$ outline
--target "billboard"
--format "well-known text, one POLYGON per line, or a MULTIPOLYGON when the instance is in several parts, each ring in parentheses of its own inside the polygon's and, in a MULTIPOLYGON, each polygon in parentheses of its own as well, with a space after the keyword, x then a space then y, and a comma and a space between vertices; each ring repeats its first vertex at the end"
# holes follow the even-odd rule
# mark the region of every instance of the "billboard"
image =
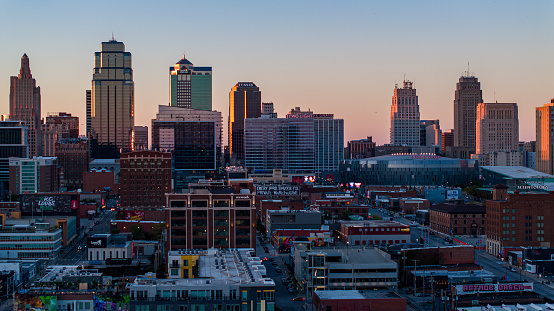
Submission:
POLYGON ((107 244, 107 238, 105 237, 88 237, 87 240, 87 249, 90 248, 106 248, 107 244))
POLYGON ((480 293, 499 293, 518 292, 522 291, 529 292, 533 292, 533 283, 501 283, 495 284, 490 283, 486 284, 475 284, 459 285, 453 286, 453 288, 455 295, 468 295, 480 293))
POLYGON ((459 199, 459 194, 457 190, 447 190, 446 193, 446 199, 449 200, 455 200, 459 199))
POLYGON ((256 195, 273 196, 294 196, 299 195, 299 185, 283 184, 261 184, 256 186, 256 195))
POLYGON ((141 221, 145 219, 145 212, 143 211, 125 211, 125 220, 136 220, 141 221))
POLYGON ((311 183, 315 182, 316 176, 292 176, 291 178, 291 182, 294 183, 300 184, 302 183, 313 182, 311 183))
POLYGON ((21 194, 21 203, 20 203, 22 215, 26 216, 39 215, 51 216, 62 215, 76 215, 80 205, 79 194, 56 194, 40 193, 38 194, 21 194))

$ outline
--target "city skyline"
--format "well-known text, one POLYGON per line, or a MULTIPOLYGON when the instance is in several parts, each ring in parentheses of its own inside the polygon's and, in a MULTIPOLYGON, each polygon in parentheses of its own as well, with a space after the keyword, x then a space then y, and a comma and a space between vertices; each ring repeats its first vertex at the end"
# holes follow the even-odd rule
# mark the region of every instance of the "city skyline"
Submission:
MULTIPOLYGON (((469 70, 480 80, 484 102, 518 102, 521 126, 520 140, 535 140, 534 109, 551 101, 554 64, 547 56, 554 43, 543 38, 552 38, 554 22, 549 17, 554 9, 552 2, 538 2, 531 6, 517 2, 483 3, 475 1, 462 3, 431 2, 427 4, 396 2, 392 5, 365 3, 340 4, 327 2, 272 4, 241 4, 234 6, 191 3, 190 10, 211 12, 213 22, 198 32, 178 29, 179 21, 168 19, 167 14, 175 4, 170 2, 155 6, 143 3, 131 8, 128 17, 116 19, 118 9, 124 5, 116 2, 113 11, 97 17, 101 6, 89 8, 80 3, 58 2, 31 6, 23 13, 16 3, 4 3, 0 12, 0 25, 4 30, 25 16, 28 21, 12 32, 4 31, 0 39, 0 71, 4 77, 0 86, 0 113, 8 114, 9 76, 19 73, 19 60, 25 52, 32 59, 33 75, 41 85, 43 118, 50 112, 66 111, 81 118, 81 135, 85 129, 85 103, 83 93, 90 88, 93 61, 90 56, 101 42, 109 40, 111 33, 133 54, 134 65, 136 125, 149 125, 159 105, 167 105, 169 101, 167 70, 184 52, 199 65, 207 64, 213 67, 213 109, 222 112, 224 120, 228 115, 228 92, 238 81, 254 81, 263 93, 262 102, 273 101, 280 116, 295 106, 330 112, 345 120, 345 140, 360 139, 371 135, 379 145, 388 143, 389 130, 390 92, 395 83, 401 83, 404 73, 417 89, 422 119, 439 119, 444 132, 453 127, 453 102, 456 83, 471 62, 469 70), (79 21, 98 18, 94 29, 79 21), (187 36, 186 43, 180 43, 176 38, 187 36), (233 44, 237 37, 241 37, 241 44, 233 44)), ((203 16, 192 16, 193 23, 202 21, 203 16)))

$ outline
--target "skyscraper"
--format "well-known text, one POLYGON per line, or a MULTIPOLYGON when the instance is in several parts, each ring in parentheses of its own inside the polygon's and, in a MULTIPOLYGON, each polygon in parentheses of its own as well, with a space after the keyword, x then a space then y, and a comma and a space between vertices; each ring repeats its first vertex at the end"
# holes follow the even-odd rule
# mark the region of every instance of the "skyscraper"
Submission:
POLYGON ((477 105, 483 102, 482 97, 482 92, 480 88, 480 83, 476 77, 468 75, 470 74, 466 71, 466 75, 459 78, 459 81, 456 85, 454 104, 454 146, 471 147, 475 147, 476 139, 476 113, 477 105))
POLYGON ((0 121, 0 196, 3 196, 9 189, 9 158, 13 157, 20 158, 28 158, 29 154, 28 136, 28 127, 26 126, 24 121, 0 121))
POLYGON ((170 106, 175 107, 188 108, 204 110, 212 110, 212 67, 196 67, 183 55, 182 59, 176 63, 174 67, 170 67, 170 106))
POLYGON ((91 114, 91 146, 93 158, 119 158, 119 153, 133 151, 134 107, 134 86, 131 53, 126 51, 123 43, 113 39, 107 42, 102 42, 102 52, 95 52, 95 64, 92 85, 91 114))
POLYGON ((91 114, 92 112, 92 95, 91 90, 86 90, 86 137, 90 139, 90 135, 92 128, 91 114))
POLYGON ((230 154, 230 160, 232 165, 244 165, 245 148, 244 137, 244 120, 247 118, 257 118, 261 117, 261 93, 258 86, 251 82, 239 82, 230 90, 229 108, 228 135, 230 154))
POLYGON ((390 141, 391 145, 395 145, 420 146, 420 115, 419 111, 418 98, 416 94, 416 89, 412 88, 413 85, 411 81, 405 80, 403 82, 403 88, 398 88, 398 85, 395 86, 394 95, 392 98, 391 112, 390 117, 390 141))
POLYGON ((519 147, 519 129, 518 108, 516 103, 479 103, 476 110, 476 155, 486 155, 484 163, 479 163, 483 165, 521 166, 519 147))
POLYGON ((541 107, 536 107, 536 170, 548 174, 554 175, 554 120, 553 122, 554 114, 554 97, 549 104, 545 104, 541 107))
POLYGON ((42 149, 41 141, 42 136, 40 132, 41 128, 41 98, 40 87, 36 87, 36 82, 31 73, 28 56, 24 54, 21 59, 20 75, 10 77, 10 93, 9 97, 10 107, 10 120, 15 121, 25 121, 25 125, 29 128, 29 156, 40 156, 42 149))

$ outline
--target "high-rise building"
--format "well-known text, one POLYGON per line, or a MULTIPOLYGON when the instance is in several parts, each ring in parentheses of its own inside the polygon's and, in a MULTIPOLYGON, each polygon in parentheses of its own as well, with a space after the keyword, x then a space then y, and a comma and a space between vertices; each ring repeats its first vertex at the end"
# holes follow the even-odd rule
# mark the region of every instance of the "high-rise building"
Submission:
POLYGON ((420 115, 418 101, 418 97, 411 81, 405 80, 402 88, 398 88, 398 85, 395 86, 394 95, 392 99, 390 118, 390 144, 395 145, 420 146, 420 115))
POLYGON ((520 166, 521 164, 519 148, 519 129, 518 108, 516 103, 479 103, 476 112, 476 155, 488 155, 489 161, 480 165, 520 166))
POLYGON ((134 136, 135 134, 134 143, 134 149, 135 151, 148 150, 148 127, 146 126, 135 126, 134 129, 134 136))
POLYGON ((113 39, 107 42, 102 42, 102 52, 95 52, 95 63, 92 83, 91 116, 91 145, 93 158, 119 158, 119 153, 133 151, 134 109, 134 86, 131 53, 126 51, 123 43, 113 39))
POLYGON ((277 118, 277 112, 276 114, 274 110, 274 106, 273 102, 265 102, 267 103, 262 103, 262 118, 277 118))
POLYGON ((541 107, 536 107, 536 170, 548 174, 554 175, 554 97, 550 103, 545 104, 541 107))
POLYGON ((482 97, 482 92, 480 88, 480 83, 476 77, 468 75, 470 74, 466 71, 466 75, 459 78, 459 81, 456 85, 454 104, 454 146, 469 147, 475 147, 476 141, 476 113, 477 105, 483 102, 482 97))
POLYGON ((121 168, 120 174, 121 190, 121 206, 128 208, 145 209, 152 208, 158 209, 165 205, 165 194, 172 192, 172 171, 171 153, 152 151, 135 151, 121 154, 120 162, 121 168))
POLYGON ((68 113, 62 112, 57 113, 48 113, 45 124, 42 124, 42 132, 43 156, 48 157, 56 156, 55 149, 55 144, 59 139, 78 138, 79 136, 79 118, 68 113))
POLYGON ((442 132, 441 146, 441 150, 443 154, 446 153, 446 147, 450 147, 454 146, 454 134, 453 129, 450 129, 450 130, 446 132, 442 132))
POLYGON ((315 173, 334 172, 338 172, 340 163, 344 158, 344 119, 334 119, 334 114, 313 114, 314 121, 315 163, 315 173))
POLYGON ((86 137, 90 139, 90 135, 92 128, 92 122, 91 118, 92 108, 92 95, 91 90, 86 90, 86 137))
POLYGON ((57 140, 55 144, 55 153, 58 160, 58 164, 62 170, 60 174, 60 184, 67 188, 68 190, 79 189, 83 188, 83 173, 89 171, 90 153, 90 149, 89 140, 85 138, 66 138, 57 140))
POLYGON ((28 133, 28 127, 26 126, 24 121, 0 121, 0 196, 3 196, 9 189, 9 157, 24 158, 28 158, 29 154, 28 133))
POLYGON ((354 140, 347 142, 347 146, 345 150, 345 159, 361 159, 375 157, 375 153, 376 143, 372 141, 372 136, 368 136, 366 139, 354 140))
POLYGON ((152 150, 171 152, 173 160, 173 177, 175 182, 174 187, 175 191, 179 192, 187 187, 188 183, 199 178, 204 178, 205 174, 215 173, 221 159, 222 116, 220 112, 165 106, 159 106, 159 111, 152 123, 152 150))
POLYGON ((229 103, 228 140, 230 152, 230 160, 232 165, 244 165, 245 150, 244 133, 244 120, 248 118, 257 118, 261 117, 261 92, 257 86, 251 82, 238 82, 230 91, 229 103))
POLYGON ((59 188, 57 158, 53 157, 33 157, 32 159, 26 158, 9 158, 9 182, 10 192, 14 194, 20 194, 26 192, 34 193, 39 192, 46 192, 57 191, 59 188))
POLYGON ((174 67, 170 67, 170 106, 175 107, 188 108, 204 110, 212 110, 212 67, 194 67, 192 63, 184 57, 176 63, 174 67))
POLYGON ((42 151, 41 142, 42 137, 40 133, 41 127, 41 98, 40 87, 36 86, 36 81, 32 76, 29 64, 29 59, 25 53, 21 59, 20 75, 10 77, 10 93, 9 97, 10 107, 10 115, 9 119, 13 121, 25 121, 25 125, 29 128, 29 156, 40 156, 42 151))

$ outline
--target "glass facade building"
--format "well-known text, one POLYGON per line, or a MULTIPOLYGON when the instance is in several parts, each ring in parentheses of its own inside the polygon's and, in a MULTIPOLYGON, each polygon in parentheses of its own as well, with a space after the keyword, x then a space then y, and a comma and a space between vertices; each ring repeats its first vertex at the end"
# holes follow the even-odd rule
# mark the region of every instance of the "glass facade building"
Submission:
POLYGON ((212 67, 194 67, 192 63, 186 59, 183 54, 183 58, 172 67, 170 67, 170 106, 174 107, 178 107, 205 110, 212 110, 212 67))
POLYGON ((3 196, 9 189, 9 157, 26 158, 29 156, 28 131, 28 127, 26 126, 24 121, 0 121, 0 196, 3 196))
POLYGON ((366 185, 393 185, 416 186, 426 186, 430 185, 441 186, 450 186, 469 183, 478 180, 479 174, 478 160, 466 159, 458 159, 446 158, 434 155, 422 154, 407 154, 405 155, 393 155, 362 159, 345 160, 341 162, 340 168, 341 182, 360 182, 366 185))

